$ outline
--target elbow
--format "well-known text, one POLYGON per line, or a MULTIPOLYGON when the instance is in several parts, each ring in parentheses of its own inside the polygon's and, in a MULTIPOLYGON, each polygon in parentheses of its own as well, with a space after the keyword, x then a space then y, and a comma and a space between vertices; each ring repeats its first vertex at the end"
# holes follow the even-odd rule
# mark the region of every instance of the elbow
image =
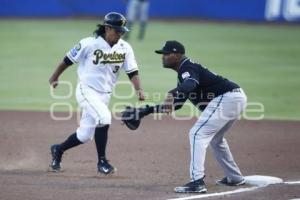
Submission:
POLYGON ((127 74, 129 79, 131 80, 135 77, 138 76, 138 70, 135 71, 127 74))
POLYGON ((181 109, 183 105, 174 105, 174 109, 175 111, 181 109))
POLYGON ((178 110, 181 109, 185 102, 186 101, 176 101, 178 102, 175 101, 173 105, 174 109, 174 110, 178 110))

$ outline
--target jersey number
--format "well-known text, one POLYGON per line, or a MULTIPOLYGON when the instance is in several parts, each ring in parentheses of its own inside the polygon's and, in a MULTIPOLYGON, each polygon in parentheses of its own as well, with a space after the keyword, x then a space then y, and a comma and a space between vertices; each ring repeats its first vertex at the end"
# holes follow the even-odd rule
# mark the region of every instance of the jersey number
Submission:
POLYGON ((114 66, 113 73, 117 73, 119 71, 120 67, 118 66, 114 66))

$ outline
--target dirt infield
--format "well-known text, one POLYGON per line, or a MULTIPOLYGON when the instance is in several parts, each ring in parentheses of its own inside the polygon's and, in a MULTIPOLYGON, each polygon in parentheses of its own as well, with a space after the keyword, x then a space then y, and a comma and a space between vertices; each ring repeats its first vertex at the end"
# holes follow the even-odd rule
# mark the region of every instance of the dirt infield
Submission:
MULTIPOLYGON (((0 200, 36 200, 65 199, 80 200, 84 199, 93 200, 113 200, 126 199, 161 200, 173 198, 180 198, 192 196, 173 193, 173 188, 188 182, 189 150, 188 131, 196 119, 185 121, 176 121, 168 117, 163 117, 163 120, 155 121, 150 117, 145 118, 139 130, 134 132, 128 130, 116 119, 111 127, 108 148, 108 158, 118 169, 117 175, 109 177, 98 177, 96 171, 96 152, 93 141, 66 152, 63 161, 64 173, 47 173, 47 167, 50 161, 49 146, 54 143, 62 141, 74 131, 77 126, 76 119, 59 122, 52 120, 49 113, 41 112, 28 112, 0 111, 0 118, 1 129, 0 136, 0 200)), ((281 178, 285 181, 300 181, 300 123, 284 121, 250 121, 240 120, 227 136, 231 149, 244 175, 262 175, 275 176, 281 178)), ((249 192, 213 198, 208 199, 258 199, 262 200, 273 199, 287 199, 300 198, 300 185, 277 184, 249 192)), ((213 158, 209 149, 206 162, 206 181, 208 193, 212 193, 232 190, 238 188, 215 186, 214 181, 223 176, 221 170, 213 158)))

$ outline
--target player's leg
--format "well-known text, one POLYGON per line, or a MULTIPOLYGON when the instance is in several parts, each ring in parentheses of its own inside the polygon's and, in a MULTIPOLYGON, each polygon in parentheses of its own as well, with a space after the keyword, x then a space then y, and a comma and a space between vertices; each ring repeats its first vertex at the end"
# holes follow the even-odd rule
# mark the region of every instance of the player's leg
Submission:
POLYGON ((50 171, 57 172, 62 170, 61 165, 62 157, 64 152, 70 149, 86 142, 92 137, 95 127, 95 122, 93 118, 84 110, 83 110, 80 122, 80 125, 76 132, 72 134, 63 142, 59 144, 55 144, 51 146, 51 150, 52 160, 50 166, 50 171))
POLYGON ((148 16, 149 2, 147 1, 145 1, 140 3, 140 27, 139 34, 138 38, 141 40, 144 39, 145 34, 148 20, 148 16))
POLYGON ((233 125, 235 121, 236 120, 231 120, 215 135, 210 143, 215 157, 218 162, 224 171, 225 177, 233 183, 241 183, 244 179, 242 174, 231 153, 230 149, 226 140, 224 137, 224 135, 233 125))
POLYGON ((78 88, 81 89, 80 95, 83 97, 81 102, 82 106, 88 110, 89 114, 93 117, 94 121, 94 131, 91 136, 94 136, 96 147, 98 157, 98 161, 97 166, 99 172, 106 175, 114 173, 117 169, 110 165, 106 158, 106 148, 108 137, 108 130, 111 123, 111 114, 107 106, 110 98, 110 94, 106 94, 100 93, 88 87, 82 86, 78 88))
POLYGON ((106 147, 108 139, 108 133, 109 125, 107 125, 100 127, 96 127, 95 129, 95 133, 94 138, 97 151, 98 159, 99 160, 106 158, 106 147))
POLYGON ((83 143, 77 139, 76 132, 72 134, 65 140, 65 141, 60 144, 55 144, 50 147, 51 155, 52 155, 52 159, 49 170, 55 172, 57 172, 62 171, 61 164, 62 156, 65 151, 69 149, 79 145, 83 143))
MULTIPOLYGON (((108 139, 108 132, 109 126, 111 119, 110 113, 107 108, 106 105, 99 100, 94 107, 97 108, 102 111, 101 113, 109 115, 105 117, 107 119, 102 122, 108 124, 101 124, 101 120, 97 120, 98 119, 99 119, 98 115, 93 116, 89 115, 89 118, 83 118, 86 119, 91 119, 88 121, 81 120, 81 122, 80 126, 77 131, 78 135, 81 140, 85 142, 94 138, 96 147, 98 160, 97 165, 97 169, 99 173, 106 175, 114 173, 117 169, 111 165, 106 158, 106 147, 108 139)), ((100 117, 100 119, 103 119, 103 117, 100 117)), ((91 113, 91 109, 89 112, 91 113)))
MULTIPOLYGON (((82 115, 80 120, 80 124, 76 132, 71 135, 67 140, 60 144, 56 144, 51 146, 52 161, 50 167, 50 171, 61 171, 61 161, 63 153, 67 150, 74 147, 93 139, 94 133, 95 135, 95 130, 96 126, 101 125, 106 125, 111 123, 111 115, 106 105, 108 98, 105 98, 90 88, 79 83, 76 90, 76 97, 79 104, 82 109, 82 115), (102 99, 105 103, 101 102, 102 99)), ((106 144, 107 139, 106 137, 104 142, 101 142, 106 144)))
POLYGON ((195 192, 202 193, 207 191, 203 180, 205 176, 204 171, 204 165, 206 153, 207 148, 211 140, 214 136, 222 127, 226 122, 220 120, 218 116, 221 111, 220 107, 222 100, 222 95, 212 100, 206 107, 197 121, 191 129, 189 133, 190 147, 191 154, 190 169, 190 174, 191 182, 183 186, 175 188, 175 192, 181 192, 179 193, 188 192, 195 192))
POLYGON ((101 127, 96 127, 95 132, 95 142, 97 151, 98 159, 98 165, 97 163, 98 172, 102 174, 107 175, 112 174, 118 170, 107 161, 106 156, 106 147, 108 139, 108 133, 109 125, 106 125, 101 127))
MULTIPOLYGON (((136 17, 138 5, 138 1, 136 0, 129 0, 127 6, 126 17, 127 21, 127 25, 126 25, 130 31, 132 31, 132 27, 136 17)), ((127 32, 124 36, 125 41, 126 40, 129 39, 130 33, 131 32, 127 32)))
POLYGON ((224 95, 224 100, 222 106, 222 119, 229 120, 223 128, 217 132, 217 133, 214 137, 211 142, 211 146, 213 150, 215 156, 217 160, 223 169, 225 176, 225 178, 217 182, 222 183, 229 185, 240 185, 245 182, 240 170, 233 157, 230 151, 230 149, 225 138, 224 139, 224 134, 232 127, 234 123, 239 117, 241 113, 246 107, 246 97, 242 90, 239 92, 229 92, 224 95))
MULTIPOLYGON (((106 158, 106 149, 108 138, 108 132, 109 126, 111 123, 111 115, 105 103, 101 102, 101 97, 97 98, 98 101, 92 101, 94 97, 93 98, 89 98, 89 100, 93 103, 87 103, 90 104, 86 106, 93 119, 93 123, 91 124, 90 128, 93 128, 88 133, 86 132, 81 135, 87 140, 92 139, 94 135, 94 137, 98 160, 97 165, 98 172, 99 172, 106 175, 114 173, 117 169, 110 164, 109 163, 106 158), (100 111, 98 112, 95 111, 100 111)), ((80 128, 82 127, 81 125, 80 128)))
POLYGON ((79 83, 77 87, 76 94, 77 100, 79 103, 82 109, 86 110, 86 111, 94 120, 95 121, 87 126, 94 126, 94 128, 99 125, 103 126, 111 124, 111 114, 107 106, 108 103, 110 98, 110 94, 103 93, 99 93, 95 90, 81 83, 79 83))
POLYGON ((222 110, 221 106, 223 100, 223 96, 219 96, 211 101, 206 107, 202 113, 197 121, 191 129, 189 133, 190 147, 191 152, 190 173, 191 180, 195 180, 203 178, 205 176, 204 169, 205 171, 204 165, 206 154, 207 148, 211 140, 214 136, 227 122, 219 117, 222 110))

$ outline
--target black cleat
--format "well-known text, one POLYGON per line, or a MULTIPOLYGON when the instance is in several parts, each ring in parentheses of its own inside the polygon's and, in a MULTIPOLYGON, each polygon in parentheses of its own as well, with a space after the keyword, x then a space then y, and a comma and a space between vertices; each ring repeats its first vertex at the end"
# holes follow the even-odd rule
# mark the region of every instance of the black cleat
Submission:
POLYGON ((230 186, 239 186, 244 185, 246 181, 245 181, 244 177, 241 181, 232 181, 226 177, 225 177, 222 179, 217 181, 216 183, 217 185, 230 186))
POLYGON ((98 172, 104 175, 108 175, 112 174, 118 170, 110 164, 109 163, 107 159, 106 158, 102 158, 98 163, 97 168, 98 166, 98 172))
POLYGON ((49 171, 56 172, 58 172, 62 171, 61 166, 61 161, 63 153, 58 144, 54 144, 56 145, 52 145, 51 148, 50 147, 52 157, 52 161, 49 167, 49 171))
POLYGON ((203 180, 204 179, 199 179, 195 181, 192 181, 188 183, 183 186, 175 187, 174 190, 176 193, 206 193, 207 191, 206 186, 205 188, 205 184, 203 180))

